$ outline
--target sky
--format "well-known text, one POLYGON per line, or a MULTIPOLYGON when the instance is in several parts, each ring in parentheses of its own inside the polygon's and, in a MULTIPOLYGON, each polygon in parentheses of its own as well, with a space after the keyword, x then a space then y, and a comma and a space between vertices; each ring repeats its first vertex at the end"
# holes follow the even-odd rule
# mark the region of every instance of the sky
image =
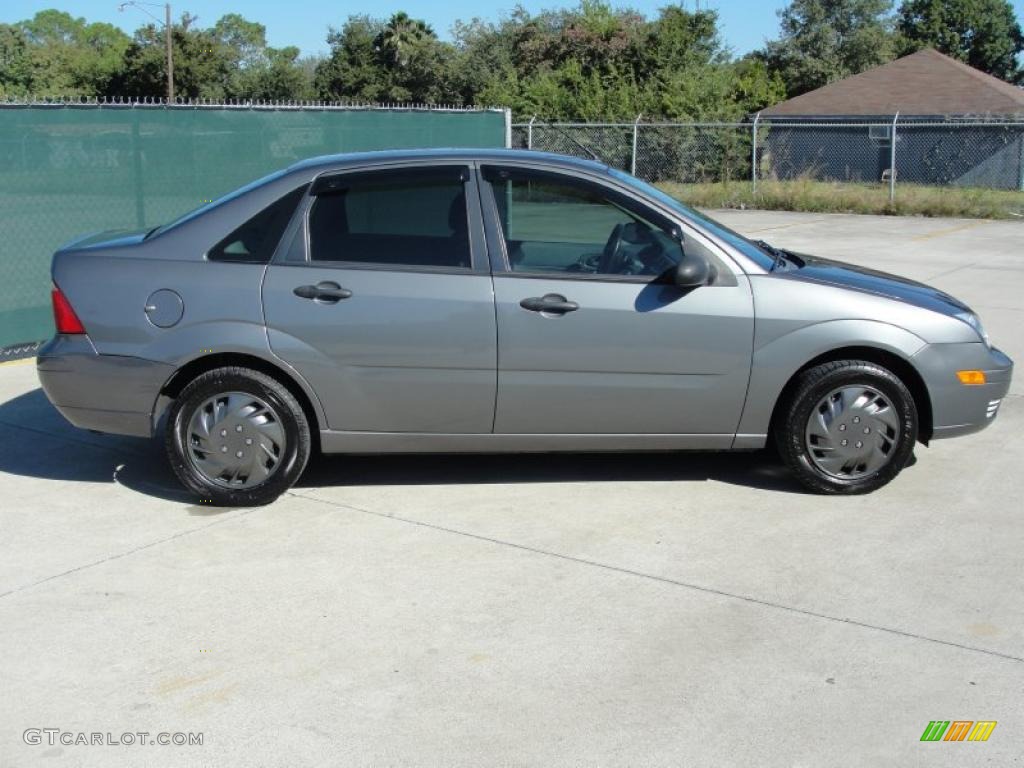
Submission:
MULTIPOLYGON (((516 0, 433 0, 372 1, 368 0, 298 0, 294 2, 269 0, 172 0, 172 10, 176 19, 184 10, 199 18, 199 23, 205 27, 227 13, 240 13, 248 19, 265 24, 269 44, 275 47, 297 45, 305 55, 327 52, 326 35, 329 26, 339 27, 349 15, 364 14, 385 18, 402 9, 415 18, 424 18, 445 39, 454 21, 478 16, 490 20, 496 19, 516 5, 516 0)), ((787 4, 779 0, 686 0, 682 4, 692 11, 696 4, 719 11, 724 42, 739 56, 760 47, 778 34, 777 10, 787 4)), ((129 8, 118 12, 118 0, 0 0, 0 22, 11 22, 29 18, 40 10, 54 7, 91 21, 104 21, 118 25, 130 33, 150 19, 139 9, 129 8)), ((631 7, 651 17, 670 0, 632 0, 612 3, 617 7, 631 7)), ((550 8, 574 6, 578 3, 556 0, 519 0, 531 13, 550 8)), ((1017 16, 1024 24, 1024 0, 1012 0, 1017 16)), ((144 8, 163 18, 162 2, 144 8)))

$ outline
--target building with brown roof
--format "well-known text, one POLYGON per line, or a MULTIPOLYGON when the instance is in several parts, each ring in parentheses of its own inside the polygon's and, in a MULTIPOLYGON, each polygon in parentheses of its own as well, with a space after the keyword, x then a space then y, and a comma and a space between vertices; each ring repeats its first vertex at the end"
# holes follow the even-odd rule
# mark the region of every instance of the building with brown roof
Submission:
POLYGON ((907 182, 1024 189, 1024 90, 928 48, 793 98, 761 111, 760 120, 770 122, 760 166, 762 174, 784 179, 805 175, 823 178, 880 182, 891 173, 893 132, 895 123, 897 180, 907 182))

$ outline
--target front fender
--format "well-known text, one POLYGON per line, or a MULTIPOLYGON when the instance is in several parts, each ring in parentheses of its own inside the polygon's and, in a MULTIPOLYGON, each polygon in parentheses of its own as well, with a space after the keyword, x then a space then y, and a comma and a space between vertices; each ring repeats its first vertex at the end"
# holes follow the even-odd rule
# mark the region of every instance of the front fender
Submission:
POLYGON ((782 391, 792 376, 809 362, 827 353, 846 347, 869 347, 891 353, 910 363, 910 358, 926 345, 925 341, 909 331, 888 323, 858 319, 845 319, 817 323, 794 330, 776 338, 754 350, 746 400, 737 433, 737 442, 742 444, 746 436, 767 436, 773 411, 782 391))

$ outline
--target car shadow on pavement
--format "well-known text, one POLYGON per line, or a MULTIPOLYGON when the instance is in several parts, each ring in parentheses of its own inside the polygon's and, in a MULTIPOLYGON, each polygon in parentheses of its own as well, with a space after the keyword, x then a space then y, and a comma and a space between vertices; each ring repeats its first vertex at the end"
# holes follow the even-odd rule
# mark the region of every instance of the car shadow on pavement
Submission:
POLYGON ((734 453, 695 452, 610 453, 490 454, 444 454, 373 456, 315 456, 296 485, 299 489, 330 486, 503 484, 508 483, 694 482, 715 481, 757 489, 793 493, 804 492, 783 467, 765 452, 734 453))
MULTIPOLYGON (((764 490, 794 493, 803 492, 782 466, 764 452, 742 453, 677 452, 656 453, 437 455, 315 456, 298 482, 297 488, 341 486, 531 483, 647 481, 715 481, 764 490)), ((114 482, 141 494, 179 503, 194 503, 197 499, 181 487, 166 461, 161 440, 98 434, 72 427, 56 411, 39 388, 0 404, 0 472, 42 479, 69 482, 114 482)), ((210 514, 214 510, 202 507, 201 514, 210 514)))
MULTIPOLYGON (((188 503, 196 499, 178 483, 164 456, 159 440, 93 433, 73 427, 51 405, 42 390, 38 388, 0 404, 0 472, 54 481, 96 483, 115 482, 137 492, 170 501, 188 503)), ((75 492, 65 487, 60 492, 75 492)))

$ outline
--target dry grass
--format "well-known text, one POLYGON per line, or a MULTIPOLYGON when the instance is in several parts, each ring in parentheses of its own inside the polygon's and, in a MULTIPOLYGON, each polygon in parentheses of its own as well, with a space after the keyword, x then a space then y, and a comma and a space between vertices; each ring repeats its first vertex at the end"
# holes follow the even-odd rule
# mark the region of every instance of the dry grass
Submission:
POLYGON ((691 206, 703 208, 745 208, 796 211, 1000 219, 1024 219, 1024 192, 973 188, 937 187, 897 183, 895 201, 890 204, 888 184, 856 184, 797 179, 790 181, 759 181, 756 193, 752 191, 750 182, 730 182, 695 184, 659 183, 660 188, 691 206))

